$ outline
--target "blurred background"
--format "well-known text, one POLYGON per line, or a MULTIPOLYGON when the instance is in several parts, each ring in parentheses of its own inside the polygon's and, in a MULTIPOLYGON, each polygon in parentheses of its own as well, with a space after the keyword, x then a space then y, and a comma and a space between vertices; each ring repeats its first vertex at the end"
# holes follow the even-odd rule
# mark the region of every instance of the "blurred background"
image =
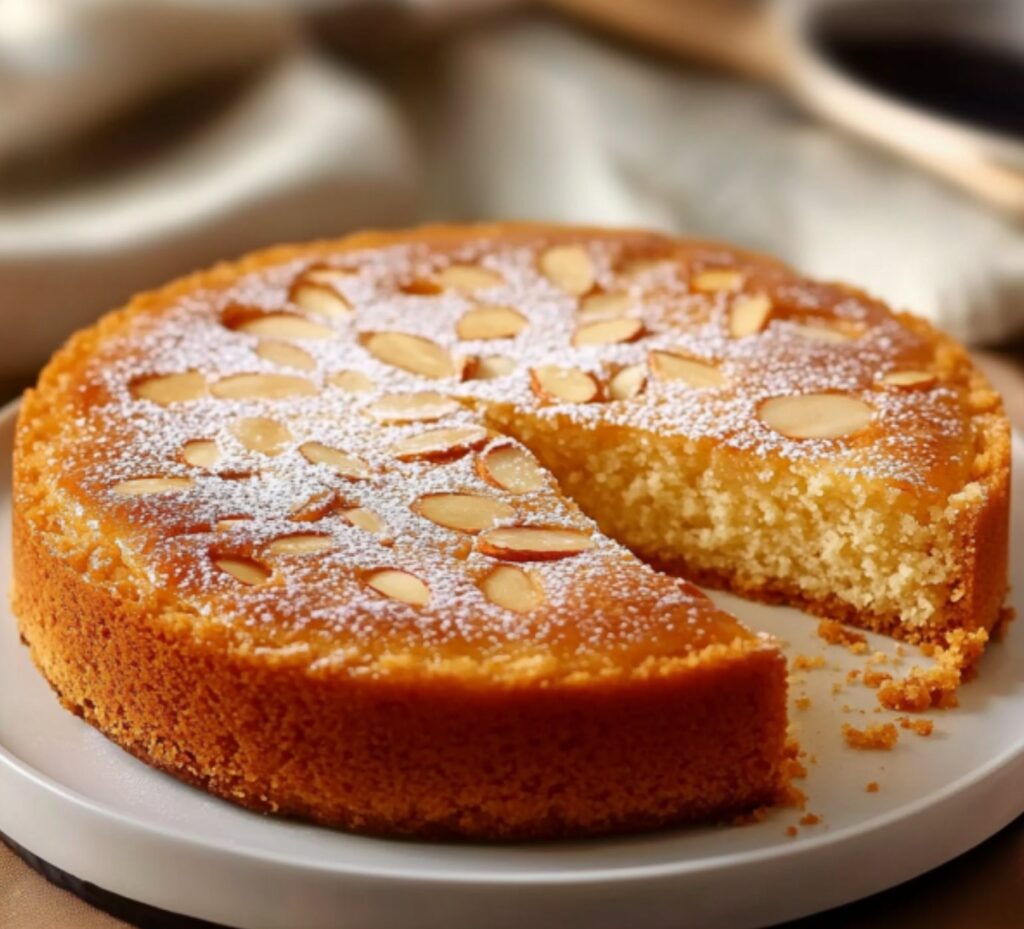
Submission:
POLYGON ((0 318, 8 323, 0 343, 0 380, 15 386, 31 376, 65 335, 139 291, 201 266, 274 242, 340 235, 354 228, 442 220, 513 218, 637 225, 714 238, 777 254, 811 275, 848 280, 931 318, 973 346, 1015 346, 1024 327, 1024 2, 1001 0, 290 0, 0 0, 0 318))

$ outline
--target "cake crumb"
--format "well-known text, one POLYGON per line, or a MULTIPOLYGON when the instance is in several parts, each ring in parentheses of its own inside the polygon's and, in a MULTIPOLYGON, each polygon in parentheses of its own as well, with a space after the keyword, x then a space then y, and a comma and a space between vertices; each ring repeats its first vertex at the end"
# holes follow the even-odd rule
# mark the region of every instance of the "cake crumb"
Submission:
POLYGON ((734 826, 756 825, 764 821, 772 810, 772 806, 760 806, 748 812, 736 815, 729 820, 729 823, 734 826))
POLYGON ((908 729, 913 731, 920 736, 927 737, 933 733, 934 729, 934 722, 929 719, 915 719, 905 716, 897 717, 897 721, 903 729, 908 729))
POLYGON ((833 695, 838 695, 844 691, 843 685, 839 682, 833 682, 832 684, 831 691, 833 695))
POLYGON ((806 793, 791 783, 786 792, 779 802, 780 805, 803 810, 807 802, 807 797, 806 793))
POLYGON ((853 669, 848 671, 846 677, 847 682, 851 683, 856 681, 860 676, 862 672, 858 669, 853 669))
POLYGON ((913 667, 903 680, 888 680, 878 688, 877 698, 880 705, 889 710, 918 713, 933 708, 949 709, 958 705, 957 690, 961 682, 961 672, 958 668, 941 665, 928 669, 913 667))
POLYGON ((877 781, 873 781, 866 784, 865 791, 869 793, 875 793, 879 792, 880 786, 877 781))
POLYGON ((796 826, 791 825, 786 828, 786 835, 792 838, 797 836, 799 831, 796 826))
POLYGON ((794 699, 795 707, 800 710, 807 710, 812 706, 810 698, 804 694, 794 699))
POLYGON ((885 672, 876 671, 871 668, 866 668, 862 675, 862 680, 865 686, 876 690, 880 685, 888 681, 892 680, 892 675, 885 672))
POLYGON ((812 813, 806 813, 799 821, 800 825, 807 826, 811 826, 820 824, 822 820, 820 815, 812 813))
POLYGON ((866 636, 862 633, 849 629, 837 620, 821 620, 817 628, 817 635, 825 642, 835 645, 841 645, 854 654, 865 654, 868 647, 866 636))
POLYGON ((798 758, 802 753, 798 742, 792 738, 788 738, 784 748, 784 756, 782 766, 782 776, 783 786, 777 801, 777 805, 803 810, 806 804, 806 794, 792 782, 806 776, 808 770, 798 758))
POLYGON ((939 650, 936 655, 939 666, 953 668, 961 671, 962 680, 969 680, 974 674, 975 665, 983 654, 989 638, 987 631, 983 629, 970 631, 959 629, 949 633, 946 639, 946 647, 939 650))
POLYGON ((824 668, 826 664, 824 655, 810 656, 803 654, 799 654, 794 657, 792 665, 794 670, 811 670, 824 668))
POLYGON ((898 740, 898 732, 895 725, 891 723, 871 724, 863 729, 859 729, 845 722, 842 727, 842 734, 848 746, 860 750, 891 750, 896 744, 898 740))
POLYGON ((802 779, 806 778, 808 772, 806 767, 803 763, 796 759, 789 759, 787 763, 789 776, 793 779, 802 779))
POLYGON ((800 756, 804 754, 800 749, 799 745, 795 740, 791 739, 787 741, 785 748, 785 757, 783 763, 783 769, 786 781, 805 778, 807 774, 807 769, 800 759, 800 756))

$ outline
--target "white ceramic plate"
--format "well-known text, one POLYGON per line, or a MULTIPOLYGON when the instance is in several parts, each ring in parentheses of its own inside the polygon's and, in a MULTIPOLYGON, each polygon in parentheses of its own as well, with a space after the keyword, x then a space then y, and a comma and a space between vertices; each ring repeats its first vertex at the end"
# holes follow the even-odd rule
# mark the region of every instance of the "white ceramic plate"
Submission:
MULTIPOLYGON (((9 466, 14 407, 0 413, 0 563, 4 564, 0 609, 0 830, 41 858, 104 889, 168 910, 247 929, 445 929, 540 926, 622 929, 752 927, 804 915, 881 890, 932 868, 985 839, 1024 811, 1024 629, 1017 628, 985 657, 980 678, 961 691, 961 708, 935 715, 935 735, 926 739, 901 729, 899 745, 889 753, 846 749, 839 729, 844 720, 861 726, 896 715, 872 712, 875 692, 853 684, 834 697, 830 688, 865 661, 816 638, 816 622, 794 610, 761 606, 720 594, 715 599, 753 627, 780 635, 792 653, 825 654, 828 668, 800 673, 792 692, 810 696, 811 708, 791 712, 802 747, 816 759, 804 784, 809 809, 824 820, 787 837, 801 812, 778 809, 757 825, 689 828, 615 839, 508 846, 421 843, 364 838, 245 812, 147 768, 61 709, 20 643, 6 600, 9 581, 9 466), (869 781, 880 782, 879 793, 864 791, 869 781)), ((1024 549, 1024 442, 1015 441, 1014 563, 1017 573, 1016 607, 1024 613, 1021 554, 1024 549)), ((872 636, 871 647, 894 653, 894 643, 872 636)), ((904 669, 917 652, 909 649, 904 669)))

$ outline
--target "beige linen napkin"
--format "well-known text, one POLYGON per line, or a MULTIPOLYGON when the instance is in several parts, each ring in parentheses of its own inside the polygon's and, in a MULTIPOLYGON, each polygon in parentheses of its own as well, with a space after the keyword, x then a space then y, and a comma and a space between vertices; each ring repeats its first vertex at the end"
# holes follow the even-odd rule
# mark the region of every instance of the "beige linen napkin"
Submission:
POLYGON ((803 113, 770 89, 598 41, 559 22, 524 19, 470 32, 450 50, 448 79, 440 96, 445 137, 437 168, 446 177, 435 207, 466 215, 521 216, 644 225, 727 240, 779 255, 810 275, 855 282, 899 307, 914 309, 971 344, 994 342, 1024 331, 1024 228, 996 211, 902 161, 803 113))

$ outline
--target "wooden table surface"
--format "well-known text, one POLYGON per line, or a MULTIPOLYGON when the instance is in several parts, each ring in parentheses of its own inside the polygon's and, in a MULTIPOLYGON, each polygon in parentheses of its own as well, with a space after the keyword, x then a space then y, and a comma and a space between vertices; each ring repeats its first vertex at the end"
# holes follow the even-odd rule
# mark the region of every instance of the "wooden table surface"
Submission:
MULTIPOLYGON (((901 886, 853 904, 789 924, 792 929, 855 929, 867 926, 877 929, 1019 929, 1024 925, 1024 816, 993 838, 946 865, 901 886)), ((0 929, 125 929, 129 924, 94 909, 67 891, 54 887, 0 844, 0 929)), ((1024 432, 1024 343, 998 353, 976 353, 977 358, 1004 397, 1012 422, 1024 432)), ((145 929, 173 929, 173 922, 137 923, 145 929)))

